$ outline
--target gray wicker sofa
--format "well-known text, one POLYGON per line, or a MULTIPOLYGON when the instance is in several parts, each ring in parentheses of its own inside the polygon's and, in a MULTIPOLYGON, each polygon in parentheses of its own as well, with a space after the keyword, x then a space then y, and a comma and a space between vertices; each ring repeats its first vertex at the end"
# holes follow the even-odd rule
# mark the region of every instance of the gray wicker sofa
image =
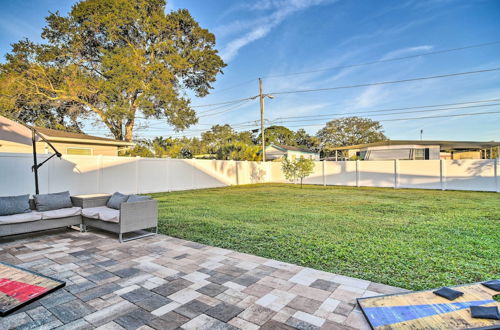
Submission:
POLYGON ((157 201, 152 199, 134 202, 126 202, 121 204, 119 210, 112 209, 106 206, 110 196, 104 196, 96 198, 80 200, 76 201, 76 205, 82 208, 83 229, 86 230, 88 226, 116 233, 118 234, 120 242, 149 236, 157 233, 157 220, 158 214, 157 201), (122 234, 143 231, 142 235, 133 236, 132 238, 124 239, 122 234), (154 232, 147 232, 146 229, 154 229, 154 232))
POLYGON ((60 228, 72 226, 79 226, 81 231, 83 231, 81 208, 77 207, 74 207, 70 209, 66 209, 38 212, 36 209, 34 201, 30 198, 30 207, 32 211, 28 213, 17 214, 9 216, 0 216, 0 237, 33 232, 60 228))
POLYGON ((107 202, 110 196, 104 196, 87 200, 74 197, 71 197, 73 207, 47 211, 36 211, 35 203, 30 199, 30 204, 31 212, 6 216, 0 216, 0 237, 46 230, 75 226, 79 226, 81 231, 86 231, 87 226, 109 231, 118 234, 120 242, 127 241, 123 239, 123 234, 128 233, 142 231, 149 229, 155 229, 151 232, 144 232, 127 240, 153 235, 157 233, 157 201, 152 199, 140 201, 122 203, 119 210, 116 210, 106 207, 107 202))

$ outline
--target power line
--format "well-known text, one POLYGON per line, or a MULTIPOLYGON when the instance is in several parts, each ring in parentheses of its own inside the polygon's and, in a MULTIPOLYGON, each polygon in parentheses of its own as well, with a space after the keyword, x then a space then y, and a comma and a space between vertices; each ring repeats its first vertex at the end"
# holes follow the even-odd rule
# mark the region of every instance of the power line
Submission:
POLYGON ((479 100, 464 102, 452 103, 432 105, 417 106, 397 108, 382 109, 370 111, 350 112, 339 113, 321 114, 316 115, 296 116, 279 117, 274 119, 275 120, 286 119, 299 118, 320 117, 342 115, 358 114, 365 113, 371 113, 384 112, 402 110, 418 109, 425 108, 429 108, 447 106, 451 106, 467 104, 483 103, 500 101, 500 97, 495 99, 479 100))
MULTIPOLYGON (((324 117, 345 115, 362 114, 385 112, 401 110, 406 110, 450 106, 470 104, 491 102, 500 101, 500 97, 495 99, 480 100, 452 103, 438 104, 407 107, 395 108, 382 109, 370 111, 349 112, 335 113, 313 115, 297 116, 292 116, 278 117, 270 120, 271 123, 275 123, 294 122, 292 121, 283 121, 283 119, 290 119, 315 118, 324 117)), ((235 123, 227 123, 233 127, 257 126, 255 125, 260 120, 256 119, 247 121, 235 123)), ((199 123, 195 125, 213 126, 214 124, 203 123, 199 123)), ((444 109, 442 110, 455 109, 466 108, 470 108, 470 106, 465 107, 444 109)), ((160 127, 154 126, 149 126, 147 127, 158 128, 160 127)), ((146 119, 145 118, 138 116, 136 118, 146 119)), ((438 111, 443 111, 441 110, 435 110, 438 111)))
MULTIPOLYGON (((193 106, 191 107, 209 107, 216 106, 214 108, 198 112, 198 114, 202 114, 212 112, 212 111, 227 107, 249 100, 256 98, 256 96, 252 97, 251 97, 234 100, 229 101, 225 102, 210 104, 205 105, 193 106)), ((154 119, 163 119, 161 118, 154 118, 154 116, 147 117, 143 116, 137 116, 134 118, 139 119, 147 119, 145 120, 154 119)))
POLYGON ((198 112, 196 113, 199 115, 200 115, 213 112, 214 111, 224 108, 230 107, 234 105, 249 101, 248 99, 244 99, 246 100, 241 100, 236 102, 223 105, 221 105, 211 109, 198 112))
POLYGON ((208 107, 220 105, 225 104, 235 103, 241 101, 253 99, 257 97, 258 96, 253 96, 249 97, 238 99, 228 101, 224 102, 215 103, 211 104, 197 105, 190 106, 193 108, 208 107))
POLYGON ((411 120, 415 120, 433 118, 441 118, 454 117, 469 116, 484 115, 500 113, 500 111, 494 111, 492 112, 479 112, 473 113, 455 114, 447 115, 427 116, 422 117, 406 118, 390 119, 380 120, 383 121, 394 121, 411 120))
POLYGON ((238 83, 229 87, 220 90, 216 90, 215 92, 208 94, 211 95, 217 94, 224 91, 226 91, 231 90, 240 86, 248 84, 251 82, 253 82, 257 79, 253 78, 252 79, 244 81, 245 82, 238 83))
MULTIPOLYGON (((152 131, 157 131, 170 129, 168 127, 151 125, 146 126, 148 127, 138 127, 135 129, 143 131, 145 130, 152 131)), ((216 125, 218 124, 195 124, 198 125, 210 126, 210 128, 195 128, 197 129, 189 128, 182 131, 182 132, 186 132, 191 133, 189 132, 205 131, 209 130, 211 127, 216 125)), ((233 128, 242 128, 250 126, 257 126, 255 125, 234 125, 227 123, 233 128)))
MULTIPOLYGON (((283 124, 297 122, 314 121, 323 119, 317 117, 333 116, 338 116, 354 114, 365 114, 385 112, 391 112, 393 113, 387 113, 377 114, 373 116, 384 116, 400 114, 415 113, 452 110, 486 107, 500 105, 500 103, 481 105, 475 105, 459 107, 452 107, 437 109, 432 109, 412 111, 407 111, 393 112, 399 110, 416 109, 454 105, 471 104, 478 103, 500 101, 500 99, 490 99, 488 100, 480 100, 464 102, 443 104, 408 107, 385 109, 370 111, 353 112, 335 113, 322 115, 300 116, 280 117, 270 121, 273 125, 279 123, 283 124), (312 119, 290 120, 285 119, 306 118, 310 118, 312 117, 316 117, 312 119)), ((249 121, 237 123, 229 123, 233 129, 242 129, 256 127, 258 126, 258 119, 253 121, 249 121)), ((137 128, 137 130, 162 131, 166 129, 166 128, 155 126, 149 126, 142 128, 137 128)), ((208 129, 188 129, 183 132, 190 134, 196 134, 196 132, 203 132, 208 129)), ((88 132, 97 132, 102 133, 102 130, 85 130, 88 132)), ((177 136, 185 136, 186 134, 179 132, 174 135, 177 136)), ((202 125, 213 126, 214 124, 200 123, 196 125, 202 125)), ((236 107, 230 109, 224 110, 224 112, 236 110, 236 107)), ((306 126, 319 126, 324 124, 315 124, 313 125, 303 125, 306 126)), ((298 127, 293 125, 287 127, 298 127)), ((389 120, 380 120, 384 122, 389 120)), ((242 104, 237 107, 244 106, 242 104)), ((103 130, 107 130, 104 127, 103 130)))
POLYGON ((300 90, 290 91, 272 92, 268 94, 278 95, 289 94, 302 93, 323 91, 344 89, 364 87, 381 85, 401 83, 416 81, 435 79, 442 78, 458 76, 474 74, 490 72, 496 71, 500 70, 500 68, 491 68, 493 69, 488 69, 472 71, 456 73, 440 75, 421 77, 400 80, 380 82, 359 84, 354 85, 340 86, 324 88, 312 89, 300 90))
POLYGON ((243 106, 247 104, 252 100, 250 99, 244 102, 240 103, 233 107, 225 110, 219 111, 221 112, 211 113, 199 116, 200 118, 203 117, 213 116, 218 115, 224 113, 225 113, 236 110, 243 106))
POLYGON ((488 46, 500 44, 500 41, 495 41, 486 43, 472 45, 461 47, 429 52, 418 54, 399 57, 388 59, 377 60, 347 65, 323 68, 306 71, 289 73, 280 74, 265 76, 262 78, 265 79, 279 77, 305 74, 326 71, 347 68, 363 66, 376 64, 381 63, 397 61, 414 58, 445 53, 488 46))
MULTIPOLYGON (((423 80, 449 77, 462 75, 488 72, 500 70, 500 68, 496 68, 492 69, 482 70, 442 75, 393 81, 379 82, 375 83, 341 86, 326 88, 302 90, 293 91, 273 92, 270 94, 285 94, 300 93, 320 91, 353 88, 365 87, 379 85, 391 84, 423 80)), ((500 41, 486 43, 438 51, 421 54, 402 57, 384 60, 374 61, 344 66, 335 67, 302 72, 285 74, 264 77, 266 78, 299 74, 309 73, 313 72, 329 70, 337 68, 353 67, 391 61, 406 59, 416 57, 436 54, 449 52, 473 48, 483 47, 489 45, 500 44, 500 41)), ((228 105, 255 98, 257 96, 253 96, 244 98, 209 104, 193 105, 192 108, 196 108, 228 105)), ((250 82, 253 80, 249 80, 233 86, 227 89, 231 89, 250 82)), ((218 109, 216 108, 207 110, 206 112, 218 109)))
MULTIPOLYGON (((443 108, 439 109, 416 110, 410 111, 406 111, 396 112, 386 113, 371 115, 371 117, 389 116, 393 115, 402 114, 417 113, 432 112, 441 111, 454 110, 472 108, 481 107, 496 106, 500 105, 500 103, 495 103, 493 104, 485 105, 481 105, 462 107, 443 108)), ((278 121, 275 123, 281 123, 302 122, 317 121, 323 119, 321 118, 319 119, 309 119, 295 120, 287 121, 289 120, 278 121)))
MULTIPOLYGON (((472 116, 485 115, 496 114, 500 113, 500 111, 494 111, 490 112, 478 112, 474 113, 452 114, 448 115, 426 116, 421 117, 403 118, 395 118, 378 120, 383 122, 394 121, 400 121, 417 120, 437 118, 444 118, 457 117, 472 116)), ((178 133, 172 134, 165 134, 172 137, 194 137, 195 132, 193 131, 189 134, 178 133)), ((316 124, 296 125, 289 125, 286 127, 308 127, 323 126, 326 124, 324 123, 320 124, 316 124)), ((201 129, 196 131, 202 132, 206 130, 201 130, 201 129)), ((257 127, 257 125, 253 125, 252 127, 257 127)))
MULTIPOLYGON (((390 121, 397 121, 418 120, 423 119, 440 118, 457 117, 466 116, 487 115, 500 113, 500 111, 495 111, 491 112, 482 112, 470 113, 456 114, 446 115, 428 116, 420 117, 406 118, 402 118, 386 119, 378 120, 383 122, 390 121)), ((300 125, 296 125, 286 126, 289 127, 302 127, 309 126, 307 127, 318 126, 323 126, 326 124, 322 123, 324 124, 316 124, 300 125)))
MULTIPOLYGON (((294 72, 278 74, 263 76, 262 79, 267 79, 272 78, 289 76, 306 74, 348 68, 371 65, 375 64, 391 62, 421 57, 465 50, 495 45, 500 44, 500 41, 489 42, 460 47, 447 49, 428 52, 418 54, 399 57, 388 59, 376 60, 358 63, 329 67, 314 69, 306 71, 294 72)), ((249 80, 244 81, 231 86, 232 87, 225 88, 221 90, 217 90, 213 93, 210 93, 210 95, 233 89, 240 86, 256 81, 258 78, 256 77, 249 80)))
MULTIPOLYGON (((247 98, 234 101, 226 102, 222 105, 215 107, 214 108, 198 112, 198 114, 201 114, 210 113, 213 111, 224 108, 234 106, 232 105, 240 104, 240 103, 254 99, 254 97, 250 98, 247 98)), ((149 117, 141 116, 137 116, 134 118, 139 119, 152 120, 161 120, 164 118, 154 118, 154 116, 149 117)), ((202 117, 204 116, 199 116, 202 117)))

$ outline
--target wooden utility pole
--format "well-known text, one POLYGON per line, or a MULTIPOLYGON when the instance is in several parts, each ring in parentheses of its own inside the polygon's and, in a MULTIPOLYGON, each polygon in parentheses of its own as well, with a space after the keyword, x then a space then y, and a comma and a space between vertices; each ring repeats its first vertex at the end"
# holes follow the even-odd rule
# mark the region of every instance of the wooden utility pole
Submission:
POLYGON ((263 150, 262 151, 262 161, 266 162, 265 149, 265 142, 264 123, 264 98, 262 84, 262 80, 263 79, 259 78, 259 88, 260 108, 261 128, 261 132, 262 146, 263 150))

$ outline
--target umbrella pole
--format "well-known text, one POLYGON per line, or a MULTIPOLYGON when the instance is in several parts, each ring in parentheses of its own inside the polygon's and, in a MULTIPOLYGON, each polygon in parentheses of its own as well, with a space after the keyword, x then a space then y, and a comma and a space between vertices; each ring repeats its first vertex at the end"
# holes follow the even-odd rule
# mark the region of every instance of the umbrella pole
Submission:
POLYGON ((38 194, 39 194, 39 190, 38 173, 37 154, 36 149, 36 138, 35 131, 36 130, 32 129, 32 137, 33 157, 33 164, 32 170, 34 171, 35 181, 35 193, 38 194))

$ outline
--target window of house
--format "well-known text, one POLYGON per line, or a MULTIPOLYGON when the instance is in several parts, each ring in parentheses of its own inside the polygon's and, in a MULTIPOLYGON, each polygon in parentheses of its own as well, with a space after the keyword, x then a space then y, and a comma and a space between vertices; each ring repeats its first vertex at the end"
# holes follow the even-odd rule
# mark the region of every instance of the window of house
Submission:
POLYGON ((430 155, 429 148, 417 148, 419 149, 415 149, 414 158, 416 160, 428 160, 430 155))
POLYGON ((74 147, 68 147, 67 150, 66 149, 68 155, 86 155, 90 156, 93 154, 93 150, 92 148, 74 147))
POLYGON ((366 150, 362 151, 357 151, 356 154, 356 158, 361 160, 365 160, 365 159, 367 152, 366 150))

